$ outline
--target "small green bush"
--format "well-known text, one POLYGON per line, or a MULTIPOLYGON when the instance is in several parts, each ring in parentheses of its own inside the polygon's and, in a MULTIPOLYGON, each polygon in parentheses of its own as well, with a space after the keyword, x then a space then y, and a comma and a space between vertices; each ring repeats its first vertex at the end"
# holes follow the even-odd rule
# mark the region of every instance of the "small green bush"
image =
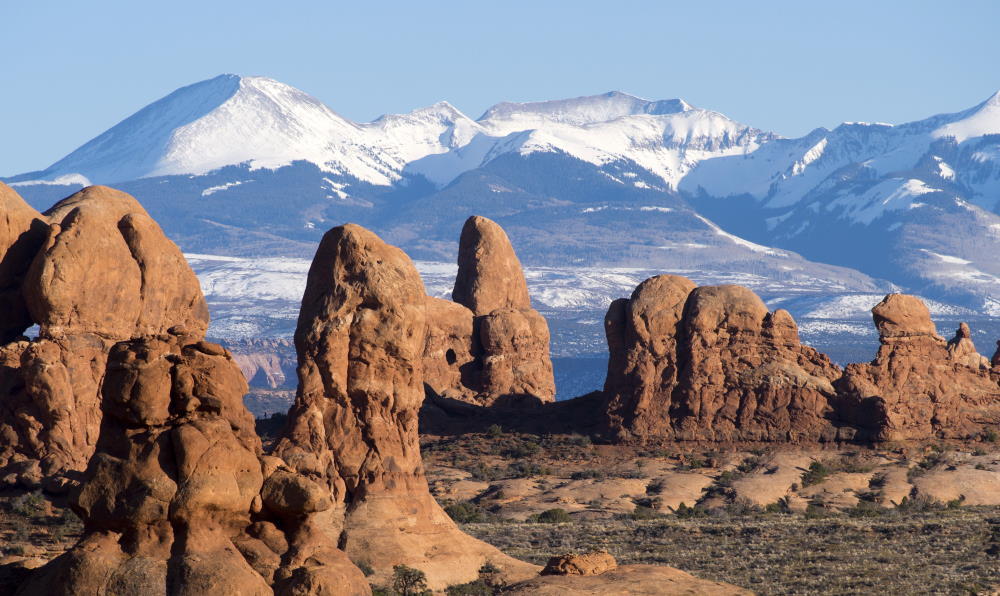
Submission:
POLYGON ((427 588, 426 577, 425 573, 417 569, 403 565, 397 565, 393 567, 392 588, 399 596, 431 596, 431 591, 427 588))
POLYGON ((821 462, 815 461, 810 464, 810 465, 807 471, 802 474, 802 487, 818 484, 824 481, 833 471, 821 462))
POLYGON ((536 523, 567 523, 571 521, 569 514, 564 510, 560 508, 553 509, 550 509, 529 517, 529 522, 536 523))

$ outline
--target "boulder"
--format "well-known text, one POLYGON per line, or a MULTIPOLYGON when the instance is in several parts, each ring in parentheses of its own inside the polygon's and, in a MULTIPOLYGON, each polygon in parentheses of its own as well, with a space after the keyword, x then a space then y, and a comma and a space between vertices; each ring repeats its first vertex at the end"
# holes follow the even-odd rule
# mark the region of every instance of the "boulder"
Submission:
POLYGON ((613 556, 605 550, 581 554, 570 554, 552 557, 542 571, 540 575, 598 575, 618 568, 617 562, 613 556))
POLYGON ((555 401, 555 387, 549 350, 549 329, 544 317, 531 308, 526 281, 519 261, 506 234, 500 226, 485 217, 473 216, 466 221, 461 234, 456 281, 452 295, 454 303, 432 298, 427 302, 427 331, 424 350, 425 378, 429 388, 438 395, 485 406, 501 404, 515 406, 535 405, 555 401))
POLYGON ((231 356, 218 345, 167 335, 120 342, 112 348, 102 389, 104 414, 97 449, 87 468, 82 485, 72 496, 73 508, 84 521, 85 533, 74 547, 39 570, 21 588, 19 594, 36 595, 115 593, 169 594, 268 594, 282 590, 286 593, 371 594, 365 577, 329 539, 308 529, 309 515, 322 508, 323 495, 316 499, 303 498, 302 485, 310 482, 286 469, 274 469, 261 457, 261 444, 253 429, 254 420, 241 402, 247 386, 231 356), (260 505, 281 502, 280 518, 260 505))
POLYGON ((334 505, 318 515, 325 516, 322 530, 338 541, 351 558, 364 559, 375 570, 374 583, 387 583, 394 565, 404 564, 424 571, 432 590, 476 579, 478 569, 489 561, 515 579, 535 574, 538 568, 514 559, 460 531, 430 495, 421 460, 417 430, 417 413, 424 397, 423 359, 425 351, 426 299, 423 283, 408 256, 364 228, 350 224, 329 230, 323 238, 310 269, 295 339, 299 357, 299 387, 286 430, 275 451, 294 469, 327 489, 334 505))
POLYGON ((919 298, 901 294, 890 294, 871 310, 880 334, 880 347, 874 360, 869 363, 849 364, 837 386, 847 417, 867 435, 876 440, 922 440, 930 438, 970 438, 1000 422, 1000 386, 997 375, 988 369, 971 344, 969 328, 964 323, 951 343, 938 336, 928 310, 919 298))

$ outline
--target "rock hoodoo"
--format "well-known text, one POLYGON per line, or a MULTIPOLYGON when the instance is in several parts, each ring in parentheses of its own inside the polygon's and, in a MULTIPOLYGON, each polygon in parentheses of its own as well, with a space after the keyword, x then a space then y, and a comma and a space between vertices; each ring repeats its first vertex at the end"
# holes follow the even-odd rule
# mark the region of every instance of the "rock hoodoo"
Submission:
POLYGON ((984 359, 975 351, 968 326, 963 323, 952 341, 947 342, 937 334, 927 307, 917 297, 901 294, 890 294, 871 310, 880 335, 880 347, 873 362, 847 365, 843 379, 836 384, 845 405, 854 413, 853 422, 876 440, 897 440, 937 438, 971 438, 984 430, 984 425, 1000 424, 1000 387, 996 373, 991 373, 984 359))
POLYGON ((437 394, 487 406, 497 403, 523 403, 524 398, 537 402, 552 402, 556 395, 549 349, 549 330, 545 319, 531 307, 526 281, 519 261, 506 234, 500 226, 486 218, 475 216, 467 219, 461 234, 456 281, 452 295, 454 303, 432 298, 428 299, 428 337, 424 356, 427 384, 437 394))
POLYGON ((409 257, 363 228, 351 224, 332 229, 324 236, 310 270, 295 338, 299 359, 299 390, 289 416, 288 429, 275 450, 296 470, 326 488, 334 504, 325 514, 325 528, 351 557, 362 559, 376 571, 372 581, 386 581, 395 564, 404 564, 424 570, 433 590, 475 579, 480 566, 489 561, 515 579, 535 574, 535 567, 507 557, 499 551, 462 533, 431 497, 423 471, 417 432, 417 413, 424 396, 423 355, 425 346, 426 298, 423 284, 409 257))
POLYGON ((103 387, 103 418, 97 450, 89 464, 82 485, 73 496, 74 508, 85 522, 85 533, 77 545, 36 572, 18 593, 28 595, 128 593, 157 594, 371 594, 365 577, 327 535, 316 529, 317 514, 333 506, 324 489, 284 467, 277 458, 263 456, 252 418, 241 401, 248 387, 239 369, 225 349, 177 332, 119 343, 111 350, 103 387))
MULTIPOLYGON (((19 284, 28 316, 27 322, 19 310, 0 312, 0 329, 23 331, 26 322, 40 325, 37 340, 16 339, 0 347, 0 463, 0 482, 35 486, 62 473, 82 470, 95 449, 101 417, 99 389, 110 347, 118 341, 163 334, 174 327, 201 339, 208 325, 208 312, 196 278, 178 249, 130 195, 105 187, 89 187, 62 201, 47 212, 43 243, 34 244, 34 227, 27 237, 31 242, 10 244, 0 258, 8 272, 7 263, 22 262, 30 255, 31 262, 19 284)), ((6 188, 3 200, 9 205, 17 203, 6 188)), ((26 213, 23 208, 10 211, 26 213)))
POLYGON ((740 286, 709 286, 697 288, 688 278, 659 275, 640 284, 629 300, 614 301, 605 317, 610 356, 606 388, 609 429, 621 438, 643 440, 776 441, 833 439, 838 432, 831 423, 833 383, 840 375, 840 369, 819 352, 800 344, 796 326, 788 311, 770 312, 756 294, 740 286))

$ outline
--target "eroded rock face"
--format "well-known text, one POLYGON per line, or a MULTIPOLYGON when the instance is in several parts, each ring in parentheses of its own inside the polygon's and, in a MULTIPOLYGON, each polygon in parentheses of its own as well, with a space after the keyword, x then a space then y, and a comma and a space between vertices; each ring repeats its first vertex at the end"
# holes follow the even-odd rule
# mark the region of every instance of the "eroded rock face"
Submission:
POLYGON ((21 294, 21 283, 35 255, 40 249, 46 237, 46 225, 41 215, 33 209, 10 187, 0 182, 0 345, 8 343, 18 338, 32 323, 27 307, 21 294))
POLYGON ((85 522, 85 534, 76 546, 35 573, 20 594, 87 594, 110 593, 175 594, 262 594, 281 593, 370 594, 365 577, 325 535, 310 528, 316 513, 332 506, 321 487, 283 467, 276 458, 263 458, 250 414, 241 403, 247 387, 232 357, 219 346, 181 335, 151 337, 119 343, 112 348, 102 391, 104 415, 97 450, 87 468, 83 484, 73 496, 73 507, 85 522))
POLYGON ((698 288, 688 279, 675 276, 658 276, 641 283, 629 300, 614 301, 605 319, 610 355, 606 387, 609 430, 620 438, 643 440, 773 441, 833 439, 838 432, 831 422, 834 413, 828 401, 835 395, 832 384, 842 372, 823 355, 799 343, 796 325, 787 311, 769 312, 761 300, 748 289, 737 286, 710 286, 698 288))
POLYGON ((555 400, 555 387, 549 350, 550 336, 546 320, 531 307, 525 278, 520 263, 506 234, 500 226, 486 218, 475 216, 467 219, 461 235, 458 261, 459 267, 453 292, 453 305, 439 299, 428 299, 427 332, 424 361, 428 386, 437 394, 487 406, 502 403, 508 405, 535 405, 555 400))
POLYGON ((399 249, 387 245, 371 232, 353 224, 332 229, 324 236, 310 270, 295 340, 299 356, 299 390, 289 416, 288 430, 275 451, 295 469, 326 488, 334 504, 326 513, 325 530, 338 541, 350 556, 365 559, 376 571, 373 581, 386 582, 394 565, 402 563, 426 572, 430 587, 437 589, 475 579, 480 566, 489 561, 513 576, 536 573, 536 568, 508 557, 493 548, 462 533, 429 494, 419 452, 417 413, 424 396, 423 360, 426 326, 426 297, 422 282, 410 259, 399 249))
POLYGON ((940 438, 965 438, 977 435, 987 425, 1000 424, 1000 387, 996 374, 992 374, 971 343, 969 328, 963 323, 952 342, 947 342, 938 335, 927 308, 917 297, 900 294, 890 294, 871 310, 880 334, 880 347, 873 362, 848 365, 837 387, 853 415, 853 421, 877 440, 895 440, 940 438))
MULTIPOLYGON (((200 339, 208 326, 208 311, 197 281, 176 245, 169 241, 133 197, 107 187, 89 187, 58 203, 47 212, 48 226, 41 230, 44 240, 32 252, 34 228, 17 243, 0 242, 2 271, 21 270, 13 265, 33 256, 18 286, 28 314, 27 322, 19 310, 0 311, 0 329, 23 330, 26 322, 39 324, 39 338, 33 342, 13 341, 0 348, 4 360, 0 372, 0 445, 0 482, 35 487, 43 480, 83 469, 95 448, 101 417, 99 389, 110 347, 117 341, 166 333, 173 327, 200 339)), ((20 230, 33 213, 18 206, 10 194, 1 192, 6 207, 14 205, 6 221, 21 212, 20 230)))

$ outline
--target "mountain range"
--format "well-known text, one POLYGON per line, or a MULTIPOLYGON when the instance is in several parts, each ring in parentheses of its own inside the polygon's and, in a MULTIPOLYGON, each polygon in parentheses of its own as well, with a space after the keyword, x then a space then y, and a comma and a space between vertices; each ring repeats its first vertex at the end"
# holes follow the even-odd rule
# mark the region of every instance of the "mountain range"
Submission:
POLYGON ((309 257, 324 230, 349 220, 365 225, 420 260, 454 261, 461 224, 470 213, 486 215, 505 227, 526 264, 545 267, 633 267, 645 270, 744 273, 791 284, 820 284, 834 292, 876 293, 899 288, 992 315, 1000 312, 1000 94, 964 111, 899 125, 847 123, 790 140, 676 99, 649 102, 620 92, 556 101, 496 104, 475 121, 446 102, 364 123, 350 121, 300 90, 267 78, 224 75, 180 89, 145 107, 49 167, 4 179, 34 205, 43 208, 84 184, 111 184, 136 196, 184 251, 238 257, 309 257))

